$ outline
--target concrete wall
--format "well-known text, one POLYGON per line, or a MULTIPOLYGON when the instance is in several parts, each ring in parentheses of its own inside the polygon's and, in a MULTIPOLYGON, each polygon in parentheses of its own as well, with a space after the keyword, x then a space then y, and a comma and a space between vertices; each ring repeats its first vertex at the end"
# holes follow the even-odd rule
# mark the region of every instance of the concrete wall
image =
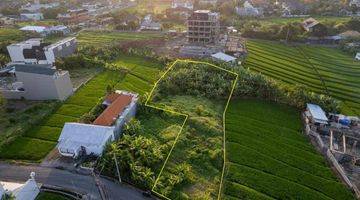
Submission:
POLYGON ((26 96, 26 92, 22 91, 6 90, 0 90, 0 93, 5 97, 3 98, 10 99, 18 99, 25 98, 26 96))
POLYGON ((131 104, 124 110, 122 114, 116 121, 114 126, 115 126, 114 132, 115 138, 118 138, 123 127, 125 123, 132 119, 131 118, 135 117, 137 108, 137 102, 135 101, 136 102, 131 102, 131 104))
POLYGON ((68 97, 73 93, 73 89, 68 72, 63 72, 64 74, 60 76, 53 76, 38 74, 25 73, 21 72, 16 72, 17 80, 23 82, 25 91, 25 98, 29 100, 56 100, 54 99, 60 100, 64 100, 68 97))
POLYGON ((71 82, 69 72, 67 71, 62 71, 63 74, 55 79, 55 84, 57 92, 58 99, 63 101, 64 100, 65 100, 70 96, 72 95, 74 90, 73 91, 73 86, 71 82))

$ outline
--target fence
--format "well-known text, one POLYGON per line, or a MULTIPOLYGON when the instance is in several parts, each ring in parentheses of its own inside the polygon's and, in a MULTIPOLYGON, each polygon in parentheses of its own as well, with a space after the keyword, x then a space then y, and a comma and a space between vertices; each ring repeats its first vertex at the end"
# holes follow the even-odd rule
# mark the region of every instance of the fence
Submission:
POLYGON ((320 136, 317 132, 311 130, 309 124, 306 124, 305 127, 305 133, 312 139, 314 139, 317 144, 321 149, 326 158, 329 162, 336 170, 338 174, 339 174, 341 178, 346 184, 355 194, 358 199, 360 199, 360 192, 358 188, 353 184, 352 183, 347 176, 343 168, 338 162, 334 156, 329 148, 325 146, 320 136))

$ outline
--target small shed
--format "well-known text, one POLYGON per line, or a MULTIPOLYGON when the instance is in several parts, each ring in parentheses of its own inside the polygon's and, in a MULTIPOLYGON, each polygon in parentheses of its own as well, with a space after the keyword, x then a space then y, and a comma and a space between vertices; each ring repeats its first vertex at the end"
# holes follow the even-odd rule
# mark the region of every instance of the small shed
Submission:
POLYGON ((211 58, 218 60, 229 63, 234 63, 236 62, 236 58, 234 57, 221 52, 219 52, 210 56, 213 57, 211 58))
POLYGON ((107 143, 114 140, 114 127, 94 125, 89 124, 73 123, 65 123, 64 127, 58 140, 58 150, 60 154, 67 157, 71 157, 75 158, 79 156, 81 152, 87 155, 93 154, 97 156, 101 155, 107 143))
POLYGON ((313 104, 307 104, 307 111, 309 115, 310 119, 313 123, 326 124, 328 124, 328 118, 327 118, 325 113, 321 107, 317 105, 313 104))
POLYGON ((360 58, 360 53, 357 53, 355 57, 355 60, 358 60, 359 62, 360 58))

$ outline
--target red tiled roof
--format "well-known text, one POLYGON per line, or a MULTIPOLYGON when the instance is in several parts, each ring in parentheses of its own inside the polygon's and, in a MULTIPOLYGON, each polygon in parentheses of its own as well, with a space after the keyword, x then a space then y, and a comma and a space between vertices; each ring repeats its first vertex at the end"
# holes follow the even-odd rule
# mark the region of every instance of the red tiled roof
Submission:
MULTIPOLYGON (((132 96, 130 95, 125 95, 119 94, 115 101, 112 102, 104 111, 93 123, 94 125, 109 126, 113 125, 113 124, 116 120, 119 114, 122 113, 125 108, 130 104, 132 100, 132 96)), ((115 99, 115 96, 117 95, 112 95, 111 97, 115 99)), ((107 96, 109 97, 111 95, 107 96)))
POLYGON ((108 95, 107 94, 106 100, 105 98, 106 102, 108 102, 110 104, 112 104, 117 98, 121 96, 121 94, 116 93, 112 93, 108 95))

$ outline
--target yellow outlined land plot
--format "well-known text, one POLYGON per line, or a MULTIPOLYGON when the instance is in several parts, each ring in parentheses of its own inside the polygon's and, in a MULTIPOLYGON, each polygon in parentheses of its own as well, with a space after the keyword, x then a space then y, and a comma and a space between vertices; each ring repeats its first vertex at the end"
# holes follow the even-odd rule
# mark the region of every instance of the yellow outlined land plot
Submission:
POLYGON ((228 97, 222 115, 222 133, 223 131, 222 144, 223 159, 222 167, 218 189, 217 195, 217 199, 221 198, 223 182, 225 170, 226 158, 226 141, 225 122, 225 118, 227 109, 235 88, 238 78, 238 74, 223 68, 217 66, 210 63, 188 60, 177 60, 171 64, 169 68, 168 68, 154 85, 145 103, 146 106, 157 109, 177 115, 182 116, 185 118, 181 126, 179 133, 177 134, 173 144, 162 166, 158 175, 155 180, 154 184, 152 188, 152 192, 165 199, 170 199, 170 198, 162 194, 155 189, 159 183, 160 178, 163 174, 165 168, 169 162, 169 158, 173 153, 176 146, 187 122, 188 122, 189 116, 188 114, 161 107, 151 103, 151 100, 154 94, 154 92, 158 85, 171 70, 180 62, 184 63, 197 64, 201 64, 206 65, 210 67, 213 67, 222 71, 229 73, 234 76, 231 87, 229 96, 228 97))

